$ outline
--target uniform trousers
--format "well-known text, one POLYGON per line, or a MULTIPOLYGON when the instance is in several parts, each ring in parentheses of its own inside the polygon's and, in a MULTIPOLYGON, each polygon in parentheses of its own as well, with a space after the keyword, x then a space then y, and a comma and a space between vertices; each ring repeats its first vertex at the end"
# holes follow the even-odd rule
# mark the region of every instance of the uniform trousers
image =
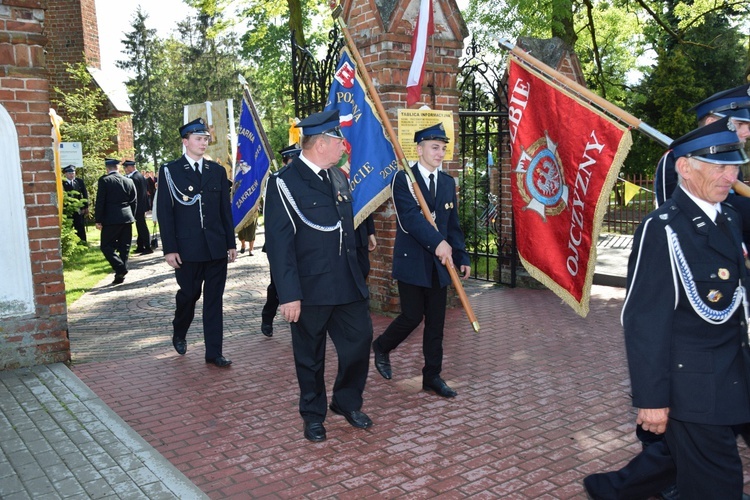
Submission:
POLYGON ((72 218, 73 226, 75 230, 77 235, 81 241, 86 242, 87 238, 85 227, 85 216, 80 213, 73 213, 72 218))
POLYGON ((262 324, 272 325, 279 305, 279 301, 275 284, 271 275, 270 283, 267 288, 267 299, 262 309, 261 316, 262 324))
POLYGON ((132 223, 126 223, 124 224, 113 224, 103 225, 101 231, 100 249, 116 274, 124 275, 127 271, 127 263, 130 250, 132 235, 132 223))
POLYGON ((137 232, 136 251, 145 251, 150 249, 150 235, 147 222, 146 223, 146 218, 145 214, 137 215, 135 217, 135 224, 137 232))
POLYGON ((303 301, 299 321, 291 324, 292 342, 296 370, 300 391, 299 410, 304 422, 324 422, 327 410, 327 401, 324 377, 327 331, 335 347, 338 359, 338 369, 333 388, 332 401, 342 410, 348 412, 361 409, 363 401, 362 396, 369 370, 370 346, 372 339, 372 324, 369 312, 369 299, 363 299, 348 304, 327 306, 305 306, 303 301))
POLYGON ((386 329, 376 342, 381 350, 386 353, 396 348, 417 328, 424 317, 423 352, 425 362, 422 372, 424 379, 428 380, 439 376, 442 370, 443 346, 443 337, 447 297, 447 287, 440 287, 437 273, 433 271, 432 287, 423 287, 398 281, 398 286, 400 298, 401 313, 386 329))
POLYGON ((206 352, 204 357, 208 360, 213 360, 222 355, 223 329, 223 295, 227 274, 227 258, 199 262, 189 262, 183 261, 179 268, 174 270, 179 289, 176 295, 176 308, 173 322, 174 338, 184 340, 195 314, 195 306, 203 291, 203 311, 202 315, 204 336, 206 352))
POLYGON ((740 500, 743 492, 743 472, 735 433, 732 426, 700 424, 681 421, 670 417, 665 434, 665 439, 677 469, 677 486, 681 500, 740 500))

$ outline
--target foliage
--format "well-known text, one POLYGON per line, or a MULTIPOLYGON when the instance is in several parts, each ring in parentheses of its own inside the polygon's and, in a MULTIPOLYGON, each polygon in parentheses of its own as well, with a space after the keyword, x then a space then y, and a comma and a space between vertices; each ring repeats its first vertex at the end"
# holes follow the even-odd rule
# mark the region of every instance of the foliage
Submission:
POLYGON ((71 196, 68 192, 63 192, 63 212, 61 230, 61 256, 65 267, 77 257, 86 252, 88 245, 79 238, 73 226, 73 215, 85 205, 85 200, 80 200, 71 196))
POLYGON ((169 112, 166 106, 169 89, 163 84, 164 76, 164 44, 156 35, 156 30, 146 28, 147 15, 143 13, 139 5, 131 26, 134 30, 125 34, 123 53, 130 55, 127 60, 116 62, 119 68, 131 71, 134 76, 126 84, 130 98, 130 104, 133 111, 132 119, 134 134, 135 160, 140 164, 151 163, 156 172, 160 159, 165 157, 163 131, 165 126, 160 118, 169 112))
POLYGON ((60 127, 61 135, 64 141, 75 142, 82 142, 84 169, 77 169, 77 175, 84 180, 89 195, 92 200, 96 198, 97 178, 105 172, 103 160, 106 153, 114 150, 115 145, 114 140, 118 132, 118 124, 123 118, 114 118, 102 119, 106 102, 106 97, 102 90, 93 84, 93 78, 87 69, 87 63, 84 61, 74 65, 66 64, 66 71, 70 74, 70 78, 76 83, 75 90, 66 93, 57 88, 55 90, 60 97, 59 106, 63 115, 67 117, 60 127))
MULTIPOLYGON (((508 0, 500 3, 483 0, 470 0, 465 15, 475 43, 491 53, 502 53, 496 40, 501 36, 513 40, 522 36, 545 39, 557 35, 566 40, 578 55, 589 88, 667 135, 678 137, 696 126, 695 119, 687 108, 716 92, 742 84, 750 63, 746 43, 747 20, 750 13, 750 3, 745 0, 693 0, 688 2, 652 0, 574 0, 567 6, 564 0, 508 0), (573 24, 576 35, 572 38, 565 29, 565 15, 573 24)), ((634 133, 634 145, 624 167, 627 172, 652 172, 656 161, 665 148, 639 133, 634 133)))

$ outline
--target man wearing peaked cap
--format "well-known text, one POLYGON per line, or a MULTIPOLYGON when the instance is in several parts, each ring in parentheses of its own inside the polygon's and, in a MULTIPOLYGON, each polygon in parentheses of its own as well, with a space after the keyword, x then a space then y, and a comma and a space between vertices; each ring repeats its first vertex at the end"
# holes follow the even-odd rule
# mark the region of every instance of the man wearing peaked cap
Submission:
POLYGON ((443 397, 452 398, 458 394, 441 378, 444 328, 447 299, 447 287, 451 279, 446 266, 457 266, 465 279, 470 275, 470 258, 465 249, 464 236, 459 224, 455 181, 450 175, 440 170, 449 140, 442 124, 439 123, 415 132, 414 140, 417 144, 418 162, 411 167, 418 185, 433 216, 435 227, 423 215, 410 189, 411 183, 405 171, 398 171, 392 181, 392 195, 398 222, 393 254, 392 276, 398 281, 401 313, 372 344, 376 370, 386 379, 392 379, 390 355, 424 320, 423 344, 424 362, 422 370, 422 388, 443 397))
MULTIPOLYGON (((275 285, 272 274, 267 289, 267 298, 261 313, 261 331, 264 336, 269 337, 273 337, 273 322, 278 310, 279 302, 275 285)), ((302 152, 301 148, 296 143, 285 147, 278 151, 282 158, 283 165, 287 165, 302 152)), ((265 243, 261 251, 266 252, 265 243)))
POLYGON ((76 170, 74 165, 69 165, 61 169, 66 178, 63 183, 64 192, 68 192, 71 197, 81 200, 85 200, 83 206, 72 214, 73 226, 80 240, 86 243, 87 239, 85 228, 85 217, 88 213, 88 193, 84 181, 76 177, 76 170))
POLYGON ((265 199, 266 248, 272 275, 278 294, 281 316, 291 323, 292 341, 297 377, 300 390, 299 411, 304 423, 303 436, 310 441, 317 442, 327 439, 324 424, 328 409, 343 416, 352 427, 367 429, 373 424, 370 418, 362 412, 363 394, 369 368, 369 348, 372 337, 372 324, 369 312, 369 291, 358 263, 351 194, 348 181, 343 173, 336 167, 345 150, 344 141, 339 128, 338 110, 312 114, 297 124, 302 129, 301 154, 269 178, 265 199), (338 372, 333 387, 332 400, 328 408, 324 375, 326 331, 330 337, 338 354, 338 372))
POLYGON ((298 156, 302 151, 300 147, 296 144, 292 144, 283 148, 279 151, 280 156, 281 154, 283 164, 285 165, 298 156))
POLYGON ((622 471, 588 476, 583 482, 591 498, 645 498, 656 494, 660 488, 675 482, 681 499, 742 498, 743 472, 733 426, 750 422, 750 355, 746 311, 742 304, 748 283, 738 214, 725 200, 741 166, 748 160, 731 119, 725 117, 678 138, 671 144, 680 180, 672 198, 646 217, 636 232, 628 267, 627 293, 622 316, 634 407, 638 409, 636 423, 646 431, 664 436, 667 447, 660 442, 650 445, 622 471), (643 484, 644 478, 651 482, 652 490, 643 484))
POLYGON ((98 183, 95 207, 95 216, 96 228, 101 231, 100 248, 103 254, 112 267, 115 273, 115 277, 112 284, 120 284, 124 282, 124 278, 128 271, 127 264, 131 246, 133 215, 137 208, 137 200, 135 187, 132 181, 118 172, 119 160, 107 158, 105 162, 107 173, 99 178, 98 183))
MULTIPOLYGON (((730 117, 734 123, 740 140, 744 142, 750 135, 750 83, 714 94, 689 110, 696 112, 696 118, 699 126, 704 126, 726 116, 730 117)), ((654 187, 657 206, 661 205, 666 199, 670 198, 677 184, 677 174, 674 163, 675 158, 670 149, 665 153, 659 161, 655 174, 655 183, 654 187)))
POLYGON ((146 212, 150 210, 149 185, 144 175, 137 170, 135 161, 129 160, 125 160, 123 166, 127 177, 131 179, 135 185, 137 196, 137 207, 134 215, 137 234, 137 243, 135 252, 139 254, 149 254, 153 253, 150 243, 151 239, 146 219, 146 212))
POLYGON ((172 337, 173 345, 179 356, 187 352, 186 336, 193 319, 197 301, 203 295, 202 321, 205 344, 205 362, 221 368, 230 367, 231 361, 223 356, 223 300, 228 264, 236 259, 236 247, 230 200, 230 182, 223 166, 204 157, 211 136, 203 119, 199 118, 182 126, 179 130, 185 151, 184 155, 160 168, 156 204, 165 260, 174 269, 178 287, 172 337))

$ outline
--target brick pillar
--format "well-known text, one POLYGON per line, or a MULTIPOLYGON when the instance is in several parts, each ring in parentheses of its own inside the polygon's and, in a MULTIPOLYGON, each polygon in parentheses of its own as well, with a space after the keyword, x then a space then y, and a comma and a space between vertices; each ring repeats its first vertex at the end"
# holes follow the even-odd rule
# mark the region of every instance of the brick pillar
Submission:
MULTIPOLYGON (((541 39, 521 37, 517 40, 516 45, 565 76, 582 85, 586 84, 577 54, 559 38, 541 39)), ((511 154, 509 142, 510 138, 509 131, 505 129, 502 147, 502 158, 500 175, 502 179, 500 181, 503 188, 502 199, 505 203, 500 207, 501 219, 501 225, 499 237, 500 241, 512 241, 513 236, 512 219, 511 182, 514 182, 514 178, 511 174, 511 166, 510 162, 511 154)), ((517 286, 535 288, 545 288, 542 284, 530 276, 519 262, 516 271, 517 286)), ((509 267, 505 266, 496 272, 502 273, 501 277, 495 276, 496 279, 500 278, 507 283, 511 281, 509 267)), ((505 124, 509 126, 510 122, 506 120, 505 124)), ((507 101, 505 105, 507 109, 507 101)))
MULTIPOLYGON (((406 107, 406 83, 411 63, 411 43, 420 4, 419 0, 400 0, 389 2, 377 2, 370 0, 346 0, 342 2, 344 20, 348 26, 393 127, 397 130, 397 110, 406 107)), ((449 110, 454 112, 454 129, 458 132, 459 93, 457 89, 457 76, 464 38, 468 37, 468 31, 454 0, 433 0, 433 13, 435 25, 435 33, 428 41, 422 100, 413 107, 417 108, 426 105, 435 110, 449 110)), ((396 221, 393 205, 390 199, 374 214, 378 243, 376 251, 371 254, 371 273, 369 279, 372 309, 380 312, 395 313, 399 312, 397 284, 391 277, 392 252, 395 239, 396 221)), ((457 176, 460 166, 454 158, 446 158, 443 168, 452 175, 457 176)))
MULTIPOLYGON (((45 19, 44 4, 53 3, 40 0, 2 0, 0 7, 0 103, 10 116, 17 132, 23 194, 25 207, 17 207, 17 213, 25 215, 27 221, 34 299, 33 313, 0 318, 0 370, 70 360, 70 355, 67 334, 67 316, 60 246, 60 233, 49 112, 49 88, 44 50, 47 40, 42 32, 45 19)), ((12 255, 3 255, 3 259, 14 259, 12 255)))

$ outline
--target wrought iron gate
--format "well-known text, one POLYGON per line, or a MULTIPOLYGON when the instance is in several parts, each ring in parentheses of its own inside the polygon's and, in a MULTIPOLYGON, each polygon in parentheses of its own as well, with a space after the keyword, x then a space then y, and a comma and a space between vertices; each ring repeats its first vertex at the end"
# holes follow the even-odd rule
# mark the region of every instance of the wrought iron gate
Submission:
POLYGON ((513 227, 505 227, 510 218, 510 190, 503 188, 501 168, 503 157, 507 150, 507 122, 506 91, 501 75, 501 68, 482 59, 481 50, 473 40, 466 53, 468 58, 462 66, 459 76, 459 89, 461 93, 459 117, 459 139, 461 170, 460 176, 459 211, 468 249, 472 259, 473 278, 515 286, 516 257, 513 227))
POLYGON ((324 59, 319 60, 305 47, 297 45, 294 32, 291 37, 292 51, 292 69, 295 116, 304 117, 324 109, 340 52, 345 43, 344 38, 340 35, 338 25, 335 25, 328 35, 329 42, 324 59))

